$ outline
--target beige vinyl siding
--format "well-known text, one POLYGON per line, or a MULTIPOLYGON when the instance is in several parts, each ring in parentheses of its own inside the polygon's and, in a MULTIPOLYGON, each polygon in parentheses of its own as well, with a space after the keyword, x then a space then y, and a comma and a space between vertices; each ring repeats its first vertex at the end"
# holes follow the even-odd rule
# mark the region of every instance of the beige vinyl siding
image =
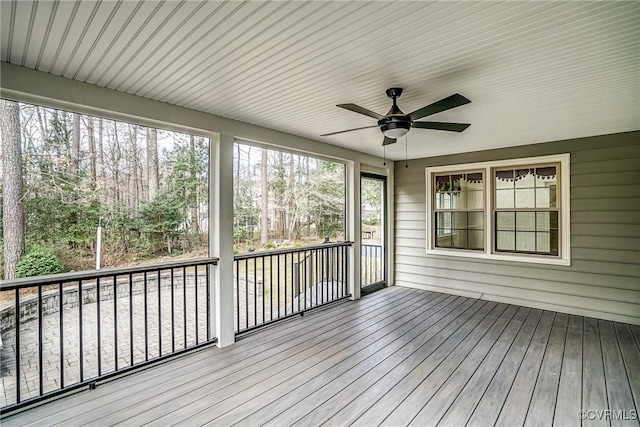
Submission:
POLYGON ((622 133, 478 152, 412 160, 406 169, 403 162, 397 162, 395 172, 395 284, 516 304, 636 324, 640 324, 640 131, 622 133), (443 256, 426 254, 426 205, 425 168, 429 167, 567 153, 571 153, 571 266, 560 266, 443 256))

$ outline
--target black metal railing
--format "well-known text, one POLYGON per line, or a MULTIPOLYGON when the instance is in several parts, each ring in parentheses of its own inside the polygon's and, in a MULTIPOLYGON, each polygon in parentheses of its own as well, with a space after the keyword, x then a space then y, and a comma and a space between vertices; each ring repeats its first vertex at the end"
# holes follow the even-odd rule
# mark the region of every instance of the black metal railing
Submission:
POLYGON ((210 284, 211 268, 218 263, 216 258, 206 258, 150 264, 132 267, 109 269, 0 281, 0 316, 2 335, 2 365, 0 387, 0 408, 6 412, 43 398, 88 385, 92 387, 97 381, 215 341, 210 330, 210 284))
POLYGON ((348 297, 349 248, 352 242, 338 242, 306 247, 245 253, 234 256, 234 277, 235 329, 236 333, 246 332, 284 318, 348 297))
POLYGON ((384 273, 384 253, 382 245, 370 244, 361 244, 361 287, 369 286, 375 284, 381 283, 385 280, 384 273))

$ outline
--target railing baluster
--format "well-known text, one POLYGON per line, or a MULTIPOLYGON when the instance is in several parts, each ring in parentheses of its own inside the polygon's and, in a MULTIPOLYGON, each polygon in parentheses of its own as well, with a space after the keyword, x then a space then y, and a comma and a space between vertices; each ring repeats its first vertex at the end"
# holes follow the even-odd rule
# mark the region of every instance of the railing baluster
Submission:
POLYGON ((249 268, 248 259, 246 259, 245 262, 245 328, 249 328, 249 291, 248 293, 249 287, 249 283, 248 285, 249 279, 249 268))
POLYGON ((162 357, 162 315, 161 292, 161 270, 157 270, 157 295, 158 309, 157 313, 158 317, 158 357, 162 357))
POLYGON ((269 276, 270 298, 270 320, 273 320, 273 299, 274 295, 273 290, 273 257, 269 255, 269 265, 270 269, 269 270, 270 274, 269 276))
POLYGON ((187 281, 187 276, 186 267, 183 267, 183 327, 184 337, 183 348, 187 348, 187 285, 186 287, 187 281))
POLYGON ((236 275, 235 279, 236 283, 236 313, 237 331, 240 331, 240 275, 239 268, 240 262, 236 260, 234 260, 235 265, 236 269, 236 275))
POLYGON ((97 305, 96 309, 97 317, 97 338, 98 360, 98 377, 102 375, 102 357, 101 334, 101 306, 100 283, 100 278, 96 278, 96 297, 97 305))
POLYGON ((39 341, 39 394, 41 397, 44 393, 44 380, 43 351, 44 336, 43 331, 43 309, 42 288, 40 285, 38 288, 38 319, 39 341))
POLYGON ((210 268, 208 264, 206 266, 206 313, 207 337, 207 341, 211 340, 211 329, 210 325, 211 325, 210 319, 211 314, 210 305, 211 298, 210 297, 210 268))
POLYGON ((349 252, 347 250, 347 256, 345 262, 346 270, 347 274, 345 282, 345 294, 349 293, 348 292, 349 286, 349 277, 348 272, 350 271, 349 268, 349 255, 348 257, 349 252))
POLYGON ((308 309, 307 308, 307 303, 306 299, 307 295, 307 253, 305 250, 303 260, 303 266, 302 270, 303 270, 302 274, 304 278, 304 285, 302 288, 304 289, 303 296, 304 306, 304 310, 308 309))
MULTIPOLYGON (((21 401, 21 395, 20 391, 21 387, 20 376, 21 369, 20 334, 20 299, 19 290, 17 287, 15 290, 15 306, 14 319, 16 332, 15 333, 15 376, 16 398, 16 404, 19 404, 21 401)), ((41 366, 39 366, 39 370, 42 370, 41 366)))
POLYGON ((113 295, 113 318, 114 340, 114 370, 117 371, 118 369, 118 327, 117 296, 118 298, 117 291, 117 277, 115 274, 113 277, 113 284, 114 288, 113 295))
POLYGON ((262 299, 261 297, 262 303, 262 323, 265 323, 265 271, 265 261, 264 263, 265 258, 263 255, 261 258, 262 282, 261 284, 262 288, 262 299))
POLYGON ((280 316, 280 309, 281 299, 280 286, 281 288, 280 281, 280 254, 278 254, 277 257, 277 294, 278 298, 277 313, 278 313, 277 318, 281 317, 280 316))
POLYGON ((129 326, 130 330, 129 331, 130 353, 130 366, 134 366, 134 343, 133 320, 133 276, 130 272, 129 277, 129 316, 130 314, 129 322, 129 326))
POLYGON ((64 309, 63 282, 60 282, 58 286, 58 296, 59 304, 58 308, 59 312, 59 337, 60 377, 60 388, 64 388, 64 315, 63 317, 64 309))
POLYGON ((79 280, 78 287, 78 316, 79 320, 78 324, 79 330, 79 371, 80 383, 84 382, 84 348, 83 343, 84 339, 83 326, 83 289, 82 285, 84 280, 79 280))
POLYGON ((170 294, 171 302, 171 352, 175 352, 175 311, 174 302, 175 304, 174 295, 174 268, 170 268, 170 282, 171 290, 170 294))
POLYGON ((144 335, 145 357, 145 361, 149 361, 148 352, 148 348, 149 344, 148 339, 149 332, 148 331, 148 300, 147 296, 148 290, 148 274, 145 270, 143 277, 144 282, 143 286, 144 296, 143 300, 144 308, 144 335))
POLYGON ((319 305, 318 292, 319 284, 318 277, 320 274, 319 262, 318 257, 318 250, 314 248, 315 264, 315 273, 316 273, 314 278, 315 298, 315 304, 311 305, 315 306, 319 305))
POLYGON ((254 272, 253 277, 254 275, 253 285, 254 303, 253 307, 254 313, 254 326, 257 325, 257 271, 257 258, 253 258, 253 266, 254 272))
POLYGON ((198 270, 199 266, 195 266, 194 281, 194 304, 195 310, 194 308, 195 314, 195 345, 198 345, 200 343, 199 334, 199 318, 198 283, 198 270))

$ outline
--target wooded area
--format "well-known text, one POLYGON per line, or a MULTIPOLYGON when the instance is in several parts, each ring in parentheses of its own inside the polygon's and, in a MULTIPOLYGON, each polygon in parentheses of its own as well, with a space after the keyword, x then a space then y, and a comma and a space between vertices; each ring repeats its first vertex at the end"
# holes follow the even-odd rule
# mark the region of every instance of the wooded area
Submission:
MULTIPOLYGON (((206 255, 208 246, 208 199, 209 143, 208 138, 32 105, 2 100, 1 118, 2 126, 2 225, 0 232, 3 242, 1 258, 4 278, 49 274, 65 271, 95 268, 98 226, 102 229, 101 267, 120 266, 157 258, 206 255)), ((234 229, 235 251, 240 252, 321 242, 325 239, 342 240, 345 234, 345 164, 337 162, 240 143, 234 145, 234 229)))
POLYGON ((102 249, 102 266, 117 266, 161 256, 192 254, 206 255, 208 220, 208 152, 209 142, 207 138, 31 105, 2 100, 1 118, 2 126, 2 200, 3 277, 45 274, 63 271, 91 269, 95 266, 97 227, 103 226, 102 249), (50 270, 44 267, 25 267, 27 271, 20 271, 20 258, 35 252, 38 258, 55 256, 60 262, 50 270))
POLYGON ((345 177, 346 169, 344 164, 302 155, 236 143, 234 149, 234 237, 236 252, 243 252, 258 249, 269 249, 278 246, 300 246, 307 243, 320 243, 327 237, 332 240, 343 240, 345 233, 345 177))

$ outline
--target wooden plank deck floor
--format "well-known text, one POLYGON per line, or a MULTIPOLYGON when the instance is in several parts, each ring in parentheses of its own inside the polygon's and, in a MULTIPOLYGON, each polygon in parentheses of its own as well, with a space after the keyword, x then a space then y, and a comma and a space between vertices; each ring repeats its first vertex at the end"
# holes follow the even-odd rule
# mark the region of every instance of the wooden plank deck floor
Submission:
POLYGON ((357 425, 441 425, 452 426, 475 425, 577 426, 584 425, 639 425, 637 418, 640 395, 640 327, 492 302, 396 287, 376 292, 356 302, 345 301, 257 332, 224 349, 207 348, 148 369, 4 418, 1 425, 128 425, 270 425, 274 426, 357 425), (579 410, 587 411, 581 421, 579 410))

